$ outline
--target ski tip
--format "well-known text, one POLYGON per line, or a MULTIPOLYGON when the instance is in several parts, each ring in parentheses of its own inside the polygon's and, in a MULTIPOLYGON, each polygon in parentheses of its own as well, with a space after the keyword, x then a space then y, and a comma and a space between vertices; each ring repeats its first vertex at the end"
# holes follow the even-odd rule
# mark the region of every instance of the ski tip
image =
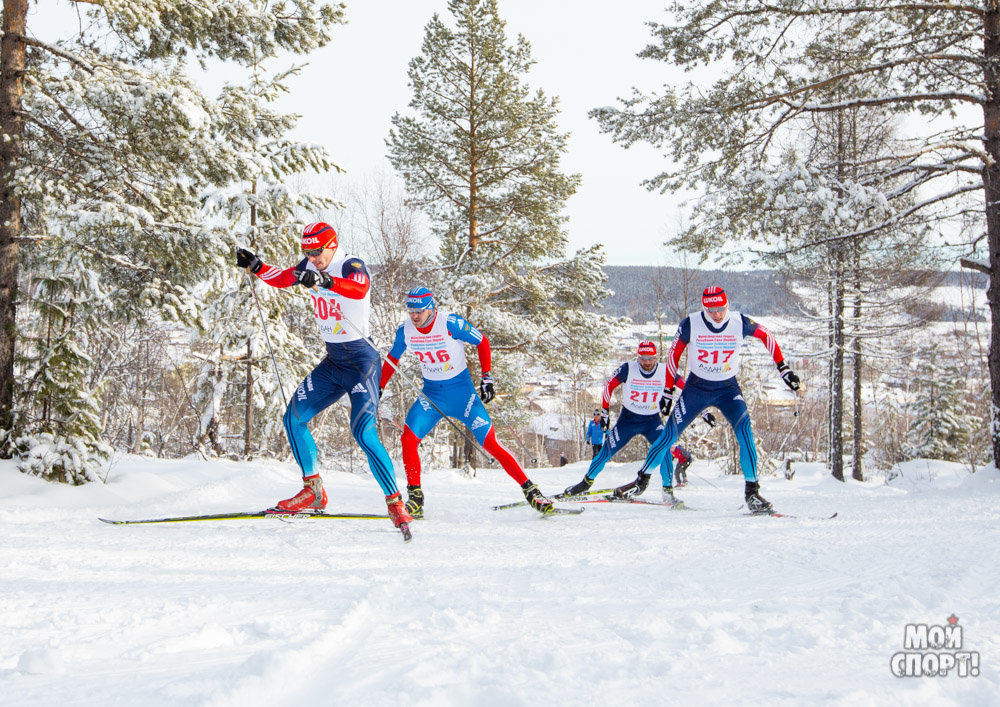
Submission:
POLYGON ((404 541, 408 543, 412 540, 412 533, 410 530, 408 523, 404 522, 399 525, 398 527, 403 537, 404 541))

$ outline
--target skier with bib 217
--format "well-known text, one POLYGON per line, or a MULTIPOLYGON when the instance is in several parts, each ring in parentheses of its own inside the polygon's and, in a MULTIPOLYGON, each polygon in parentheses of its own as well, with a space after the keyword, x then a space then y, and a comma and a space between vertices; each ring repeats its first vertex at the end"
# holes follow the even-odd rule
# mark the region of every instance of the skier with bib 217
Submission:
POLYGON ((363 261, 338 251, 337 233, 329 224, 318 222, 306 226, 301 239, 302 259, 293 267, 284 269, 266 264, 252 252, 241 248, 237 250, 236 263, 272 287, 285 288, 298 284, 314 290, 311 297, 317 324, 326 346, 326 355, 295 391, 283 417, 287 439, 303 477, 303 489, 296 495, 275 505, 276 510, 293 512, 325 508, 329 499, 317 469, 318 449, 306 423, 347 393, 351 406, 350 428, 353 435, 365 454, 372 473, 384 493, 390 517, 397 528, 411 521, 396 485, 394 466, 377 433, 376 419, 380 355, 369 341, 370 277, 363 261))
POLYGON ((668 420, 659 438, 653 443, 635 480, 617 489, 615 494, 627 497, 641 494, 647 486, 650 475, 648 470, 659 466, 664 485, 664 496, 674 498, 670 485, 671 461, 666 452, 690 423, 707 407, 715 406, 732 426, 740 451, 740 465, 745 479, 745 503, 752 514, 773 513, 772 504, 760 495, 756 450, 749 413, 737 380, 744 338, 751 336, 760 340, 770 353, 785 384, 793 391, 799 391, 800 380, 787 364, 777 342, 768 330, 740 312, 730 311, 726 292, 716 285, 703 290, 702 311, 690 314, 681 321, 667 357, 667 374, 662 408, 668 420), (688 373, 683 390, 675 399, 675 380, 681 355, 688 348, 688 373))
POLYGON ((462 422, 472 433, 479 444, 500 463, 509 476, 517 482, 530 506, 544 515, 552 513, 553 505, 528 478, 514 456, 497 440, 491 419, 484 405, 494 399, 495 391, 491 373, 491 350, 488 338, 459 315, 436 309, 432 294, 426 287, 416 287, 408 293, 406 303, 409 319, 398 327, 393 345, 382 368, 380 387, 384 391, 406 349, 412 350, 419 362, 424 382, 421 396, 412 405, 407 415, 401 440, 408 495, 406 507, 415 518, 423 518, 425 497, 421 485, 421 464, 417 446, 445 415, 462 422), (477 346, 482 378, 477 395, 466 363, 465 343, 477 346))

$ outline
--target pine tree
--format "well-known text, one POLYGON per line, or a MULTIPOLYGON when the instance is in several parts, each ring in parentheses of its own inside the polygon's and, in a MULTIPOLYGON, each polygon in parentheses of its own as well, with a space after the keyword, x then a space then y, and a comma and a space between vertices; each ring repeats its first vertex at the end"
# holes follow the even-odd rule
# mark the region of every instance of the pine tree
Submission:
MULTIPOLYGON (((447 6, 456 26, 450 28, 437 14, 427 23, 421 53, 410 62, 408 74, 412 95, 409 114, 395 114, 388 144, 390 161, 402 175, 414 203, 424 208, 441 245, 437 270, 429 274, 440 302, 470 317, 489 337, 496 352, 522 352, 548 367, 569 365, 559 351, 571 340, 594 341, 590 355, 600 355, 603 337, 592 336, 608 327, 607 319, 584 310, 607 297, 600 247, 584 249, 567 259, 563 207, 580 182, 579 175, 566 175, 559 169, 567 138, 556 126, 557 102, 540 91, 532 93, 523 80, 533 64, 529 42, 522 36, 509 43, 494 0, 450 0, 447 6)), ((499 390, 516 394, 524 367, 519 359, 501 354, 495 366, 499 390)))
POLYGON ((890 208, 872 209, 873 221, 863 221, 835 236, 844 245, 856 237, 878 237, 909 219, 939 232, 946 220, 955 225, 978 209, 978 221, 963 246, 974 254, 982 241, 987 246, 989 262, 963 261, 966 265, 989 274, 992 327, 990 352, 993 410, 993 451, 1000 456, 1000 259, 1000 45, 1000 3, 864 4, 835 0, 761 4, 732 0, 701 0, 677 5, 667 24, 651 23, 654 40, 639 56, 669 63, 671 73, 708 65, 719 71, 711 86, 669 86, 659 95, 636 92, 617 107, 598 108, 591 113, 623 146, 645 141, 665 148, 679 167, 648 178, 649 188, 667 191, 686 189, 722 193, 730 182, 729 176, 766 161, 787 144, 789 131, 837 111, 853 110, 886 114, 899 121, 906 119, 912 135, 856 165, 869 170, 871 186, 880 178, 896 185, 887 195, 890 208), (982 110, 982 119, 959 109, 963 106, 982 110))
MULTIPOLYGON (((42 325, 47 319, 32 311, 43 306, 38 293, 64 298, 46 303, 66 312, 65 329, 86 334, 95 346, 130 322, 153 325, 163 321, 204 327, 200 298, 206 281, 233 276, 231 261, 235 238, 225 223, 207 221, 203 202, 221 187, 250 182, 259 176, 259 154, 254 130, 239 132, 234 126, 253 117, 244 111, 230 112, 233 103, 207 98, 187 74, 187 60, 216 59, 246 65, 284 51, 303 53, 329 42, 329 27, 343 18, 341 8, 302 0, 273 4, 252 0, 181 0, 84 3, 87 22, 79 34, 52 45, 33 38, 28 30, 27 0, 4 0, 3 65, 0 69, 0 133, 10 137, 0 142, 0 398, 0 445, 4 454, 25 453, 12 442, 72 428, 80 439, 97 439, 102 427, 92 420, 85 431, 65 420, 39 414, 41 389, 13 384, 43 377, 50 358, 37 348, 38 332, 27 332, 21 341, 22 323, 42 325), (46 290, 37 286, 40 281, 78 281, 85 278, 89 288, 87 298, 75 297, 70 289, 46 290)), ((82 356, 73 363, 83 368, 65 379, 82 387, 61 393, 82 401, 94 388, 82 356)))

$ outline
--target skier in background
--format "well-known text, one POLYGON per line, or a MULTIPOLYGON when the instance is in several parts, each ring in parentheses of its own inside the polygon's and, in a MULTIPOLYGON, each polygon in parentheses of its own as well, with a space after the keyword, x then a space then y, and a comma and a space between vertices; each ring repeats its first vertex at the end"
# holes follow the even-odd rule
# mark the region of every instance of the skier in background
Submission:
POLYGON ((592 459, 597 456, 604 441, 607 419, 602 417, 600 408, 594 410, 593 419, 586 425, 585 434, 587 441, 592 447, 592 459))
MULTIPOLYGON (((608 461, 634 437, 641 433, 651 444, 662 435, 663 425, 660 415, 660 403, 666 378, 666 367, 658 363, 656 345, 651 341, 641 341, 638 347, 636 359, 623 363, 606 383, 602 399, 602 408, 596 411, 601 419, 601 428, 608 429, 609 410, 613 393, 617 387, 622 386, 622 410, 614 425, 610 429, 597 455, 593 458, 586 474, 581 481, 565 489, 564 495, 569 496, 585 494, 592 486, 596 477, 603 469, 608 461)), ((669 486, 669 477, 664 475, 664 486, 669 486)))
POLYGON ((752 514, 773 513, 772 504, 760 496, 756 449, 748 410, 737 380, 741 351, 745 338, 751 336, 760 339, 770 353, 785 384, 793 391, 799 391, 800 380, 787 364, 777 342, 768 330, 740 312, 730 311, 726 294, 722 287, 710 286, 703 291, 702 310, 689 315, 681 321, 666 360, 667 374, 662 409, 668 420, 660 436, 651 447, 635 481, 615 489, 615 495, 625 497, 641 494, 648 485, 651 468, 659 467, 662 480, 664 499, 673 498, 670 456, 665 453, 689 424, 708 406, 715 406, 732 426, 740 451, 740 464, 745 480, 745 503, 752 514), (691 349, 687 356, 688 373, 683 391, 675 397, 675 380, 681 355, 690 344, 691 349))
POLYGON ((239 248, 235 263, 273 287, 286 288, 297 284, 312 289, 311 300, 318 327, 326 345, 326 355, 295 391, 283 417, 287 438, 303 477, 303 489, 293 497, 277 502, 275 509, 285 511, 321 510, 327 506, 328 497, 316 467, 319 451, 306 423, 347 393, 351 406, 351 432, 366 456, 373 475, 384 493, 390 517, 396 527, 403 527, 411 521, 396 485, 395 473, 390 457, 378 437, 376 419, 378 392, 379 354, 369 342, 370 278, 363 260, 338 252, 337 234, 329 224, 318 222, 305 226, 301 241, 302 259, 293 267, 284 269, 266 264, 251 251, 239 248))
POLYGON ((423 395, 414 402, 407 415, 401 440, 408 495, 406 507, 414 517, 422 519, 425 499, 421 484, 421 465, 418 449, 420 442, 440 421, 443 413, 462 422, 473 434, 480 445, 499 462, 509 476, 517 482, 531 507, 543 514, 552 513, 553 505, 528 478, 514 456, 497 440, 491 419, 484 406, 494 398, 495 392, 491 373, 491 351, 488 339, 465 319, 455 314, 437 310, 431 293, 427 288, 417 287, 408 292, 406 304, 409 319, 398 327, 393 345, 382 368, 380 389, 384 390, 395 371, 399 360, 409 347, 419 361, 424 381, 423 395), (476 345, 482 374, 478 398, 466 362, 465 343, 476 345))

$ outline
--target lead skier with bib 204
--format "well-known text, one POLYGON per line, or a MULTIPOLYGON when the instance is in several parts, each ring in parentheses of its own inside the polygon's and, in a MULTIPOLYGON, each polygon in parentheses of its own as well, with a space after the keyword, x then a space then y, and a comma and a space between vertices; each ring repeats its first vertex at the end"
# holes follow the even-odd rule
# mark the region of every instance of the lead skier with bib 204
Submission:
POLYGON ((284 269, 266 264, 253 253, 242 248, 237 250, 236 263, 272 287, 285 288, 298 284, 313 290, 312 301, 317 324, 326 345, 326 355, 295 391, 283 417, 287 438, 303 477, 303 488, 297 495, 276 504, 275 510, 293 512, 324 509, 329 499, 316 466, 318 456, 317 445, 306 423, 347 393, 351 406, 351 432, 365 454, 372 473, 384 493, 389 514, 395 526, 409 536, 408 523, 413 519, 406 510, 397 487, 393 464, 377 434, 376 417, 378 397, 379 354, 369 341, 370 279, 364 261, 338 251, 337 233, 329 224, 318 222, 306 226, 301 239, 302 259, 293 267, 284 269))
POLYGON ((798 376, 789 368, 773 335, 765 328, 743 314, 729 310, 727 295, 721 287, 711 286, 704 290, 702 300, 703 310, 689 315, 681 321, 667 357, 667 373, 661 407, 668 420, 661 435, 652 445, 635 481, 616 489, 615 495, 630 497, 644 492, 650 477, 648 470, 658 466, 664 479, 665 495, 671 459, 666 453, 689 424, 708 406, 717 407, 732 427, 740 449, 740 464, 745 480, 745 503, 752 514, 764 514, 773 512, 772 504, 760 496, 756 449, 748 410, 737 379, 744 337, 760 339, 770 353, 785 384, 793 391, 798 391, 800 384, 798 376), (680 356, 688 348, 688 373, 684 387, 674 406, 675 384, 680 356))
POLYGON ((509 476, 519 484, 529 505, 542 514, 552 514, 554 506, 528 478, 514 456, 497 440, 491 419, 484 405, 492 400, 495 393, 491 372, 491 348, 486 336, 459 315, 437 310, 431 292, 425 287, 416 287, 408 293, 406 303, 409 319, 398 327, 394 342, 382 368, 380 387, 384 389, 390 380, 403 353, 410 348, 419 361, 424 381, 421 397, 414 402, 407 415, 401 441, 408 495, 407 509, 416 518, 423 518, 425 498, 421 486, 421 465, 417 447, 445 414, 458 420, 471 431, 480 445, 499 462, 509 476), (477 346, 482 376, 478 396, 466 363, 465 344, 477 346))

